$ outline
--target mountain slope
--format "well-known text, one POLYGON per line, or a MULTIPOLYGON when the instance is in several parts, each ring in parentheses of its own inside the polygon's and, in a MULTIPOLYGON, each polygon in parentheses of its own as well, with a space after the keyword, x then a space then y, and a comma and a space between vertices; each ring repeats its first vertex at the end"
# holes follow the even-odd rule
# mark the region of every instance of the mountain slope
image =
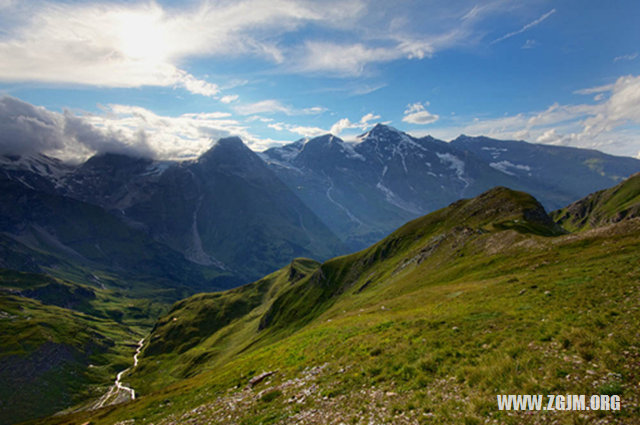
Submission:
POLYGON ((358 143, 347 143, 331 135, 298 141, 257 155, 236 138, 224 139, 214 144, 210 151, 195 161, 165 162, 114 154, 98 155, 75 167, 41 155, 0 158, 1 173, 7 178, 30 189, 72 198, 101 207, 129 226, 145 232, 158 242, 180 253, 192 263, 226 269, 227 279, 218 286, 231 286, 255 279, 288 263, 293 257, 302 256, 323 260, 332 256, 361 249, 382 238, 407 221, 443 207, 459 198, 477 195, 497 185, 532 193, 549 210, 559 208, 593 191, 607 187, 640 170, 640 161, 632 158, 619 158, 589 150, 461 136, 449 144, 431 137, 416 138, 386 125, 379 124, 358 138, 358 143))
POLYGON ((551 215, 557 223, 569 230, 583 230, 640 216, 640 174, 635 174, 628 179, 613 187, 592 194, 562 209, 554 211, 551 215))
MULTIPOLYGON (((495 394, 618 394, 632 407, 639 402, 636 386, 640 305, 636 296, 640 239, 640 221, 636 218, 576 234, 564 234, 531 196, 499 187, 474 199, 462 201, 403 226, 387 238, 361 252, 309 267, 306 275, 292 282, 286 269, 235 292, 194 297, 179 304, 158 323, 151 338, 160 341, 129 378, 147 394, 135 402, 93 416, 83 415, 51 419, 50 424, 89 421, 98 424, 135 419, 137 423, 169 424, 178 422, 273 423, 340 423, 483 423, 486 419, 508 424, 538 423, 541 417, 525 412, 499 412, 495 394), (175 376, 163 381, 162 374, 152 373, 157 361, 167 370, 185 372, 186 380, 175 376), (272 297, 252 296, 264 292, 274 278, 282 284, 272 297), (180 341, 202 341, 182 351, 180 341), (236 307, 247 295, 245 309, 236 307)), ((609 423, 636 423, 640 411, 626 408, 618 412, 548 412, 544 418, 564 423, 596 420, 604 415, 609 423)))
POLYGON ((3 383, 0 389, 0 424, 9 424, 48 415, 98 396, 106 390, 106 385, 127 362, 130 351, 129 343, 136 340, 139 329, 121 321, 143 324, 149 313, 144 311, 151 306, 143 301, 123 298, 107 290, 97 289, 52 278, 44 275, 18 272, 0 269, 0 379, 3 383))
POLYGON ((377 280, 371 276, 387 260, 407 251, 419 241, 427 242, 415 256, 421 260, 437 251, 446 255, 469 240, 508 229, 515 233, 552 235, 560 233, 560 228, 550 220, 539 203, 529 195, 504 188, 496 188, 474 199, 459 201, 446 208, 407 224, 377 244, 361 252, 327 261, 321 265, 309 260, 295 260, 288 266, 254 283, 222 293, 194 296, 176 304, 169 313, 157 322, 142 355, 140 365, 132 381, 139 391, 145 392, 217 365, 249 347, 278 339, 308 323, 327 310, 344 293, 353 290, 352 286, 364 276, 369 276, 367 282, 360 283, 360 292, 377 280))
POLYGON ((152 240, 143 232, 129 227, 99 207, 74 200, 66 197, 30 189, 12 180, 0 179, 2 198, 0 205, 0 230, 3 236, 2 240, 10 244, 8 259, 2 261, 5 267, 13 265, 18 270, 20 261, 31 262, 37 271, 45 270, 53 275, 72 278, 78 281, 96 281, 96 274, 104 274, 112 285, 130 287, 134 281, 154 287, 168 289, 174 292, 175 299, 191 291, 214 286, 209 280, 222 273, 213 269, 207 269, 188 262, 178 253, 152 240))
POLYGON ((130 344, 177 300, 198 291, 220 288, 217 283, 224 272, 188 262, 181 254, 153 240, 145 233, 128 226, 101 208, 51 192, 32 189, 23 182, 0 178, 0 268, 0 378, 3 383, 0 393, 0 423, 5 424, 47 415, 93 399, 105 392, 119 369, 128 362, 133 350, 130 344))
POLYGON ((409 220, 443 207, 459 198, 475 196, 495 186, 503 186, 533 194, 549 210, 558 208, 576 200, 595 190, 607 187, 640 170, 640 161, 632 158, 620 158, 585 149, 567 148, 462 136, 448 143, 430 137, 416 138, 386 125, 378 124, 368 132, 360 136, 357 143, 347 143, 336 137, 327 135, 308 140, 301 140, 285 146, 266 150, 261 156, 280 178, 353 250, 361 249, 378 240, 409 220))
POLYGON ((101 206, 132 227, 142 229, 158 241, 180 252, 191 262, 202 265, 219 267, 236 276, 235 284, 264 275, 285 264, 297 255, 325 259, 346 249, 329 229, 264 165, 263 161, 237 138, 220 139, 197 160, 179 163, 161 163, 118 155, 102 155, 91 159, 67 177, 65 192, 69 196, 101 206))
POLYGON ((478 194, 496 185, 514 186, 511 177, 497 171, 468 154, 458 152, 446 143, 429 137, 417 139, 388 126, 378 125, 360 137, 360 142, 354 145, 348 144, 336 137, 328 135, 265 151, 261 156, 278 175, 353 250, 361 249, 381 238, 406 221, 442 207, 461 197, 478 194))
POLYGON ((212 369, 254 345, 260 338, 259 331, 261 318, 274 300, 298 281, 312 274, 321 264, 308 259, 295 259, 287 266, 253 283, 226 292, 196 295, 175 304, 171 310, 156 323, 142 354, 138 374, 130 377, 133 386, 144 392, 198 373, 205 369, 212 369))
POLYGON ((523 141, 505 141, 492 139, 485 137, 471 137, 462 135, 451 142, 452 147, 472 152, 498 170, 515 178, 521 184, 523 189, 540 199, 549 211, 562 207, 595 191, 609 187, 638 172, 639 161, 634 158, 612 156, 593 150, 570 147, 528 143, 523 141))

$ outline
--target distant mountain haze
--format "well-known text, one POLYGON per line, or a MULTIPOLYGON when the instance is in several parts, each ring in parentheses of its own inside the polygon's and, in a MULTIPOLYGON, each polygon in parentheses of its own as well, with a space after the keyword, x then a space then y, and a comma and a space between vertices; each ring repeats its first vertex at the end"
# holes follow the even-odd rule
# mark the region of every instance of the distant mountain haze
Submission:
POLYGON ((504 186, 533 194, 549 210, 560 208, 594 191, 611 186, 640 169, 640 161, 632 158, 610 156, 597 151, 535 144, 517 141, 503 141, 482 137, 461 136, 449 143, 429 137, 416 138, 389 126, 378 124, 371 130, 361 135, 356 143, 347 143, 331 134, 267 150, 261 156, 284 182, 334 231, 351 250, 361 249, 374 242, 409 220, 447 205, 457 199, 475 196, 495 186, 504 186))
MULTIPOLYGON (((564 206, 592 192, 614 185, 640 169, 640 160, 603 154, 597 151, 477 137, 461 136, 449 143, 428 136, 417 138, 386 125, 378 124, 351 144, 329 134, 310 139, 305 139, 258 153, 252 152, 238 137, 222 138, 196 160, 180 162, 157 161, 118 154, 100 154, 75 167, 42 155, 1 157, 2 179, 12 182, 12 191, 28 190, 82 202, 109 213, 129 228, 134 229, 170 251, 180 254, 188 264, 217 270, 222 275, 217 282, 225 286, 250 281, 285 265, 295 257, 309 257, 322 261, 334 256, 362 249, 411 219, 443 207, 461 198, 473 197, 495 186, 502 186, 531 193, 550 211, 564 206)), ((7 234, 14 234, 8 224, 7 234)))

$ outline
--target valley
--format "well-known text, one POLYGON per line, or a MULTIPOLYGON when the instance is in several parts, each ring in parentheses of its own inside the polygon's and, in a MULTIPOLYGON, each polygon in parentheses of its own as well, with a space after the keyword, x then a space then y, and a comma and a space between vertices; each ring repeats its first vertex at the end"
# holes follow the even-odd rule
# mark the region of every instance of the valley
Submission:
POLYGON ((638 0, 408 1, 338 0, 0 0, 0 425, 640 425, 640 37, 638 0))
POLYGON ((628 209, 626 202, 611 203, 606 195, 633 192, 640 175, 635 176, 615 187, 586 199, 596 199, 584 219, 607 204, 616 219, 571 234, 550 218, 531 195, 497 187, 475 198, 463 200, 411 222, 365 250, 321 263, 297 258, 286 267, 251 284, 225 292, 195 295, 178 303, 157 322, 142 351, 139 364, 127 379, 140 397, 133 402, 96 411, 49 419, 40 423, 217 423, 398 423, 481 423, 486 419, 509 424, 551 422, 567 423, 599 422, 631 424, 637 421, 638 331, 640 308, 638 304, 640 223, 636 214, 618 214, 628 209), (620 394, 623 409, 616 412, 498 412, 496 394, 620 394))
MULTIPOLYGON (((344 396, 356 392, 354 385, 364 385, 376 401, 374 422, 388 420, 385 393, 398 393, 395 386, 407 379, 402 391, 408 404, 416 405, 421 380, 449 379, 478 360, 440 359, 446 368, 419 366, 441 345, 451 348, 466 317, 477 314, 484 327, 497 320, 502 328, 520 313, 500 310, 501 300, 489 310, 478 309, 499 283, 518 288, 519 300, 539 296, 545 274, 530 276, 516 265, 539 261, 554 263, 549 293, 559 291, 553 282, 583 278, 579 272, 560 272, 561 263, 575 263, 581 254, 565 247, 584 244, 598 257, 604 239, 595 236, 601 228, 627 229, 631 234, 615 243, 632 244, 638 200, 637 175, 618 186, 588 196, 547 216, 546 208, 623 178, 620 174, 640 169, 640 161, 603 155, 599 152, 545 147, 518 142, 459 138, 449 144, 429 137, 418 139, 388 126, 377 125, 355 145, 327 135, 255 154, 237 138, 222 139, 196 161, 169 163, 106 153, 74 166, 43 156, 27 158, 3 157, 0 257, 2 349, 4 390, 0 422, 9 424, 62 411, 63 415, 93 415, 135 398, 132 407, 165 392, 192 405, 203 381, 226 391, 257 374, 279 370, 266 380, 275 382, 271 423, 290 410, 279 403, 299 372, 310 382, 331 370, 332 378, 312 393, 304 389, 304 397, 292 394, 301 410, 332 399, 333 389, 344 396), (406 347, 402 325, 426 343, 407 359, 393 347, 406 347), (580 179, 554 187, 554 173, 570 165, 580 179), (359 376, 341 381, 334 370, 350 370, 362 362, 359 376), (456 332, 439 342, 442 325, 419 326, 405 323, 444 323, 456 332), (533 158, 528 165, 512 166, 511 152, 533 158), (544 204, 525 193, 499 187, 535 188, 544 204), (362 346, 357 355, 345 341, 352 339, 362 346), (440 319, 450 302, 454 319, 440 319), (536 157, 517 150, 534 150, 536 157)), ((585 257, 585 268, 598 269, 603 265, 585 257)), ((240 422, 262 417, 256 412, 234 419, 240 422)), ((539 300, 525 303, 539 315, 539 300)), ((253 391, 232 396, 253 401, 253 391)), ((555 335, 573 332, 560 323, 555 335)), ((501 344, 477 343, 505 352, 501 344)), ((340 414, 356 418, 357 413, 347 410, 340 414)), ((588 273, 585 283, 597 278, 588 273)))

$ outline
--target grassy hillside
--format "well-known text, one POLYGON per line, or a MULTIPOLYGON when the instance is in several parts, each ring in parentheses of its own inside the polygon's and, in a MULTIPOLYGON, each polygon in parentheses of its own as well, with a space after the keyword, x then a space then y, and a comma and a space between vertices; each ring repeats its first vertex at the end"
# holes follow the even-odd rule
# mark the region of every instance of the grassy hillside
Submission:
POLYGON ((199 290, 213 290, 226 285, 228 274, 214 267, 204 267, 189 262, 179 253, 153 240, 142 231, 130 228, 101 208, 68 198, 27 188, 13 181, 0 179, 0 324, 0 425, 52 414, 62 409, 78 405, 100 396, 112 383, 117 372, 129 365, 138 339, 150 329, 157 318, 168 310, 172 303, 199 290))
POLYGON ((73 406, 78 407, 103 395, 113 382, 116 373, 130 365, 136 343, 151 327, 156 318, 168 310, 167 302, 161 299, 132 298, 120 289, 101 288, 52 277, 48 275, 0 269, 0 379, 3 383, 0 389, 0 425, 48 415, 73 406))
POLYGON ((443 423, 459 424, 502 423, 637 423, 640 417, 638 379, 640 372, 640 302, 637 296, 640 279, 640 219, 633 219, 575 234, 564 234, 530 195, 499 188, 413 221, 369 249, 317 265, 308 262, 303 278, 291 280, 292 266, 233 292, 193 297, 176 305, 156 326, 140 364, 129 380, 144 395, 134 402, 90 414, 53 418, 43 423, 75 423, 110 424, 127 420, 134 424, 219 423, 239 424, 298 423, 391 423, 398 424, 443 423), (620 412, 499 412, 495 395, 508 394, 620 394, 623 408, 620 412))
POLYGON ((273 301, 292 285, 308 276, 321 265, 317 262, 307 259, 295 259, 287 267, 275 272, 252 284, 224 292, 196 295, 175 304, 171 310, 157 322, 144 349, 140 365, 131 379, 132 384, 140 391, 147 392, 192 375, 206 369, 211 369, 222 365, 234 355, 249 349, 260 338, 256 333, 261 318, 273 301))
POLYGON ((110 319, 109 302, 113 306, 120 301, 124 316, 133 306, 126 306, 126 300, 118 299, 102 291, 63 282, 46 276, 0 270, 0 388, 0 423, 7 424, 50 414, 102 394, 117 372, 129 364, 132 350, 131 346, 142 330, 110 319))
POLYGON ((626 219, 640 216, 640 173, 637 173, 614 187, 594 193, 562 209, 554 211, 551 215, 558 224, 571 231, 590 229, 600 225, 616 222, 626 219))

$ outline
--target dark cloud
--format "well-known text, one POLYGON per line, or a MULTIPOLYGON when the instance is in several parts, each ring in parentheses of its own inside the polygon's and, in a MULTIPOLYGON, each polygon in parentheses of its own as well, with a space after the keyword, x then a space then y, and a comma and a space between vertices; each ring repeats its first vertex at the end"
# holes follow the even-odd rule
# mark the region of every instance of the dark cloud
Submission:
POLYGON ((65 145, 64 135, 61 130, 63 119, 61 115, 49 111, 41 107, 36 107, 13 97, 3 96, 0 100, 0 153, 4 154, 23 155, 64 149, 65 145))
POLYGON ((16 98, 3 95, 0 99, 0 154, 23 155, 60 152, 68 159, 78 159, 92 153, 118 153, 132 156, 153 158, 155 156, 144 132, 140 130, 132 139, 119 132, 100 130, 81 117, 77 117, 66 111, 62 114, 50 111, 42 107, 35 106, 16 98))

